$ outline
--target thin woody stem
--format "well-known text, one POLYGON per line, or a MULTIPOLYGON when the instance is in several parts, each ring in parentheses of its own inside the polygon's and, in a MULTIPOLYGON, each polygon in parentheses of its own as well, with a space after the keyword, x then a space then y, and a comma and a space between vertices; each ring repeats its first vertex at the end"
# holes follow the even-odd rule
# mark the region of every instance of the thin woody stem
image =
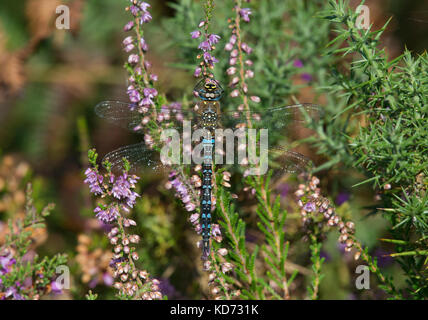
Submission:
MULTIPOLYGON (((280 235, 275 231, 274 220, 274 216, 269 201, 266 190, 263 184, 258 181, 256 182, 261 189, 261 194, 264 204, 267 213, 270 219, 271 229, 274 237, 275 243, 275 252, 277 256, 278 261, 282 261, 281 256, 282 256, 281 252, 280 235)), ((282 266, 280 266, 282 270, 281 270, 283 278, 282 281, 283 289, 283 293, 284 299, 290 299, 290 295, 288 285, 285 267, 285 259, 282 266)))
POLYGON ((244 89, 246 87, 245 78, 245 68, 243 58, 242 42, 240 24, 241 18, 240 13, 242 2, 241 0, 235 0, 235 29, 234 29, 237 39, 238 54, 239 60, 240 89, 240 93, 246 113, 246 118, 248 127, 252 129, 252 124, 250 114, 250 108, 247 95, 245 94, 244 89))

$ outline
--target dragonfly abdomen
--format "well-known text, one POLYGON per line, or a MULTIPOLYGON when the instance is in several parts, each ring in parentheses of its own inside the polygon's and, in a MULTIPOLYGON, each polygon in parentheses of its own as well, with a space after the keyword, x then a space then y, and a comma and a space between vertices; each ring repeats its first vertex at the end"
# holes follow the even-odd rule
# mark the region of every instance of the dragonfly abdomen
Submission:
POLYGON ((210 251, 209 242, 211 234, 211 223, 212 219, 211 214, 212 202, 211 198, 212 192, 212 152, 214 144, 214 139, 211 138, 209 133, 208 136, 203 139, 204 155, 204 159, 202 167, 202 173, 203 177, 202 181, 201 204, 201 217, 200 221, 201 225, 203 247, 202 258, 204 260, 208 259, 210 251))
POLYGON ((212 221, 211 213, 211 209, 212 205, 211 201, 212 187, 212 163, 204 163, 202 167, 203 176, 201 198, 201 217, 200 221, 202 234, 202 240, 203 248, 202 259, 207 260, 210 252, 209 243, 211 232, 211 219, 212 221))

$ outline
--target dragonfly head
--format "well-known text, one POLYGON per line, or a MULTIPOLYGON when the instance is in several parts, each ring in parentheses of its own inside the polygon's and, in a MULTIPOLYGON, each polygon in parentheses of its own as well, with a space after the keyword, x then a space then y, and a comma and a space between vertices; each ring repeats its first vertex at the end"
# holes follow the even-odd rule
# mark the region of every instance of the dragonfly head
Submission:
POLYGON ((195 88, 195 90, 198 94, 198 95, 202 100, 215 101, 219 100, 222 96, 224 91, 222 87, 220 86, 219 82, 213 79, 207 78, 205 78, 199 82, 195 88))

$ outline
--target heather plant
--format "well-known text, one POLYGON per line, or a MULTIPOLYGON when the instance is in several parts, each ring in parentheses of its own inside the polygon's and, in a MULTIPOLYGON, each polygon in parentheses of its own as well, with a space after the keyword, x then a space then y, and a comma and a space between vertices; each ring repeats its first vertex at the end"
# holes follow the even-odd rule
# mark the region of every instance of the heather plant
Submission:
MULTIPOLYGON (((304 118, 317 135, 306 139, 328 160, 314 169, 314 173, 340 165, 367 173, 368 179, 355 183, 354 187, 370 182, 378 190, 383 206, 376 205, 373 212, 381 211, 391 223, 391 239, 382 239, 396 245, 396 256, 406 275, 409 288, 397 288, 392 279, 382 273, 375 259, 355 235, 356 224, 338 213, 333 203, 321 194, 320 179, 307 173, 299 176, 302 181, 296 192, 296 205, 285 209, 273 187, 278 182, 272 178, 272 172, 265 176, 249 176, 239 183, 233 183, 231 172, 216 167, 213 179, 213 205, 218 223, 212 226, 212 251, 203 268, 208 274, 210 297, 218 299, 291 299, 295 280, 302 284, 302 277, 310 276, 305 296, 318 300, 325 258, 321 256, 323 242, 336 226, 339 233, 338 242, 358 260, 365 262, 378 279, 379 285, 389 297, 399 299, 404 297, 423 298, 426 293, 426 158, 424 154, 426 98, 426 56, 413 58, 409 51, 389 62, 384 51, 377 48, 379 39, 386 26, 378 31, 359 29, 356 23, 358 15, 343 2, 330 1, 331 9, 319 12, 318 2, 277 1, 255 3, 253 8, 244 7, 244 2, 238 0, 222 5, 217 15, 228 19, 216 18, 216 7, 213 0, 203 2, 204 15, 201 19, 199 3, 183 0, 174 5, 176 16, 165 24, 166 29, 171 31, 182 60, 177 66, 192 72, 195 78, 214 78, 228 84, 227 106, 238 111, 259 110, 263 118, 263 105, 270 106, 288 101, 297 102, 301 88, 310 85, 314 87, 313 99, 320 97, 327 101, 321 120, 304 118), (296 245, 299 237, 306 241, 312 267, 309 272, 290 261, 290 246, 296 245), (254 202, 256 215, 247 222, 235 202, 241 189, 254 202), (300 210, 301 230, 287 231, 288 210, 300 210), (255 240, 249 241, 246 228, 255 225, 259 233, 255 240), (289 34, 273 32, 266 37, 266 30, 276 30, 278 26, 294 31, 289 34), (329 32, 333 27, 338 36, 329 42, 329 32), (366 126, 358 127, 358 121, 366 116, 366 126), (292 18, 286 23, 282 18, 287 12, 292 18), (185 32, 176 34, 178 24, 185 32)), ((133 129, 146 131, 144 139, 147 146, 159 151, 163 143, 160 137, 161 129, 167 126, 170 112, 180 114, 181 107, 188 105, 188 97, 180 102, 168 103, 166 97, 153 87, 159 78, 150 71, 151 64, 147 59, 148 45, 144 38, 143 27, 152 20, 149 3, 133 1, 128 9, 134 18, 123 30, 136 32, 124 40, 124 51, 131 53, 125 66, 129 74, 127 93, 132 104, 142 115, 142 121, 133 129)), ((115 259, 126 259, 116 264, 115 276, 119 279, 114 286, 130 298, 144 286, 129 280, 129 275, 139 274, 131 262, 134 251, 122 242, 128 239, 121 220, 131 221, 120 214, 120 208, 126 211, 137 201, 137 195, 132 191, 137 177, 128 175, 129 165, 126 158, 122 177, 114 177, 109 162, 103 163, 108 172, 103 176, 98 172, 95 153, 90 151, 92 169, 88 169, 86 181, 94 194, 116 198, 112 203, 98 206, 94 212, 103 223, 118 223, 108 235, 114 247, 115 259), (118 267, 129 267, 123 272, 118 272, 118 267)), ((193 170, 177 165, 170 168, 168 189, 173 189, 191 215, 189 219, 197 233, 201 233, 200 214, 198 204, 201 182, 198 165, 193 170)), ((274 137, 279 145, 285 141, 284 137, 275 132, 274 137)), ((247 126, 251 128, 254 119, 247 118, 247 126)))
MULTIPOLYGON (((405 49, 401 55, 390 57, 382 46, 388 23, 378 30, 358 26, 359 13, 345 0, 288 0, 252 1, 178 0, 168 4, 172 15, 158 20, 160 2, 122 1, 88 2, 85 10, 76 5, 72 10, 82 24, 82 38, 89 51, 107 52, 106 61, 121 47, 125 55, 122 74, 115 68, 100 73, 92 59, 62 53, 60 64, 71 59, 66 90, 39 91, 39 84, 30 86, 20 103, 24 114, 41 125, 22 125, 37 142, 28 147, 34 154, 43 155, 42 142, 49 136, 63 137, 80 106, 72 109, 56 132, 44 118, 55 105, 79 95, 84 96, 79 104, 88 107, 77 121, 81 171, 77 179, 61 166, 52 172, 68 172, 60 186, 66 190, 64 203, 50 216, 49 225, 71 243, 72 297, 90 300, 109 298, 128 300, 177 298, 240 299, 426 299, 427 295, 427 137, 427 58, 405 49), (130 109, 116 115, 120 126, 142 134, 143 142, 133 148, 152 152, 155 158, 170 141, 162 139, 162 132, 197 111, 200 96, 194 85, 205 79, 214 79, 224 87, 220 111, 241 114, 257 113, 255 117, 247 117, 242 125, 248 128, 264 123, 266 109, 305 102, 317 105, 319 116, 298 115, 300 122, 288 122, 283 130, 269 130, 269 142, 279 150, 294 149, 308 156, 315 163, 300 174, 280 173, 272 169, 264 175, 252 176, 241 168, 213 165, 211 202, 210 251, 206 251, 200 236, 207 231, 201 207, 201 191, 204 182, 203 166, 161 163, 150 158, 128 157, 123 148, 108 153, 102 161, 97 154, 111 151, 108 139, 123 144, 121 131, 108 130, 108 137, 92 122, 94 101, 86 101, 98 75, 108 88, 109 99, 125 94, 130 109), (359 266, 368 266, 370 289, 362 290, 355 285, 359 266), (125 7, 127 22, 121 30, 119 23, 117 9, 125 7), (64 222, 70 211, 81 219, 64 222), (27 110, 34 99, 40 107, 27 110), (117 81, 121 91, 109 89, 117 81), (78 197, 73 198, 70 190, 78 190, 78 197), (73 73, 85 68, 85 75, 73 73)), ((59 292, 56 269, 68 262, 65 255, 44 258, 32 257, 38 244, 37 235, 46 237, 45 218, 53 207, 49 205, 40 211, 39 198, 20 188, 29 169, 6 157, 6 166, 0 166, 0 213, 11 221, 8 226, 0 221, 0 299, 37 299, 52 292, 59 292)), ((40 45, 43 53, 28 61, 43 62, 48 55, 41 44, 54 31, 47 29, 36 40, 28 56, 40 45)), ((24 86, 24 76, 6 83, 0 69, 0 81, 13 94, 24 86)), ((53 42, 54 51, 73 40, 57 36, 53 42)), ((52 149, 56 159, 61 157, 61 147, 52 142, 52 149)), ((52 82, 48 75, 37 75, 38 82, 52 82)), ((96 95, 97 100, 107 98, 105 91, 96 95)), ((110 106, 101 102, 95 112, 110 106)))
POLYGON ((35 251, 37 243, 46 231, 45 219, 50 213, 54 207, 52 203, 46 206, 40 211, 35 208, 32 196, 32 186, 28 183, 26 192, 25 213, 23 217, 16 217, 9 219, 8 228, 5 239, 0 248, 0 299, 3 300, 37 300, 49 294, 53 293, 57 294, 62 293, 63 288, 70 279, 58 279, 63 273, 57 268, 65 266, 67 262, 67 256, 62 254, 58 254, 52 257, 45 256, 41 258, 35 251))
POLYGON ((115 280, 114 286, 118 291, 117 298, 124 299, 159 299, 163 297, 158 288, 159 280, 150 278, 147 271, 138 269, 134 263, 140 258, 133 244, 138 244, 140 240, 140 236, 136 234, 130 234, 126 229, 136 226, 136 222, 132 219, 126 216, 135 204, 136 200, 139 196, 134 190, 138 177, 128 173, 129 169, 129 164, 125 159, 123 172, 120 176, 116 176, 110 171, 111 164, 105 162, 106 173, 102 175, 98 170, 97 159, 98 155, 94 150, 90 150, 88 155, 91 167, 87 169, 85 173, 86 177, 85 182, 89 187, 91 192, 104 200, 100 201, 94 211, 99 221, 111 227, 109 228, 108 237, 113 248, 113 254, 110 265, 113 270, 113 276, 115 280))

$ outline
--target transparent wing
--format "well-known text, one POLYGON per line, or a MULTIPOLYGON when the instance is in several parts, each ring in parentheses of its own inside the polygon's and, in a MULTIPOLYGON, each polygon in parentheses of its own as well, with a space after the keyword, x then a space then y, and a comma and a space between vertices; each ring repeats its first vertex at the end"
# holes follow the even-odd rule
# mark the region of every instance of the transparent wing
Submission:
MULTIPOLYGON (((242 172, 246 175, 265 175, 269 170, 273 170, 273 176, 276 177, 288 173, 299 173, 310 172, 313 166, 312 160, 298 152, 281 147, 272 148, 264 151, 257 146, 256 157, 247 156, 249 155, 248 148, 244 162, 241 157, 235 153, 232 168, 235 170, 242 172)), ((223 157, 220 162, 216 162, 216 164, 226 164, 230 165, 232 163, 225 161, 223 157)))
MULTIPOLYGON (((223 124, 223 128, 230 128, 232 129, 245 127, 249 118, 254 129, 268 129, 268 158, 269 169, 273 169, 275 175, 286 173, 299 173, 309 171, 312 166, 312 162, 305 156, 295 151, 281 147, 271 146, 276 137, 280 136, 284 133, 281 130, 294 123, 303 123, 309 118, 316 121, 319 120, 323 111, 319 105, 305 103, 286 106, 267 108, 261 111, 253 112, 223 112, 221 115, 221 121, 223 124)), ((238 152, 235 145, 235 163, 241 163, 236 156, 238 152)), ((259 141, 257 144, 257 152, 261 151, 259 141)), ((257 167, 257 165, 244 165, 243 168, 248 167, 257 167)), ((266 167, 261 166, 261 173, 265 172, 266 167)), ((248 145, 245 146, 248 156, 248 145)), ((246 159, 250 162, 252 160, 246 159)))
POLYGON ((112 170, 116 172, 121 172, 123 169, 123 157, 129 161, 131 167, 131 171, 135 171, 138 169, 142 169, 147 168, 158 172, 162 171, 165 167, 160 160, 159 152, 155 150, 149 149, 143 142, 135 144, 122 147, 110 152, 104 156, 103 161, 107 161, 112 164, 112 170))
POLYGON ((239 112, 235 111, 223 112, 221 115, 221 120, 224 126, 231 128, 241 126, 246 123, 249 118, 254 128, 264 128, 274 130, 278 130, 284 128, 292 122, 305 122, 305 118, 308 117, 314 120, 319 120, 322 113, 322 108, 318 105, 307 103, 276 107, 267 108, 260 111, 249 111, 251 112, 243 111, 239 112))
POLYGON ((290 173, 298 173, 307 172, 311 170, 313 166, 312 161, 307 157, 295 151, 286 149, 281 147, 277 147, 269 150, 269 158, 273 160, 269 167, 279 174, 287 172, 290 173))
POLYGON ((95 113, 100 117, 121 127, 141 134, 142 132, 134 129, 142 122, 143 115, 137 111, 135 105, 119 101, 103 101, 95 106, 95 113))
POLYGON ((105 119, 110 122, 121 127, 140 134, 145 134, 144 125, 142 125, 142 120, 146 117, 153 121, 156 121, 156 124, 164 128, 181 130, 183 127, 183 120, 190 120, 192 125, 197 125, 199 122, 199 115, 196 111, 190 110, 179 110, 171 108, 170 109, 166 108, 157 111, 156 116, 151 108, 144 113, 140 108, 134 104, 118 101, 104 101, 95 106, 95 113, 101 118, 105 119))

